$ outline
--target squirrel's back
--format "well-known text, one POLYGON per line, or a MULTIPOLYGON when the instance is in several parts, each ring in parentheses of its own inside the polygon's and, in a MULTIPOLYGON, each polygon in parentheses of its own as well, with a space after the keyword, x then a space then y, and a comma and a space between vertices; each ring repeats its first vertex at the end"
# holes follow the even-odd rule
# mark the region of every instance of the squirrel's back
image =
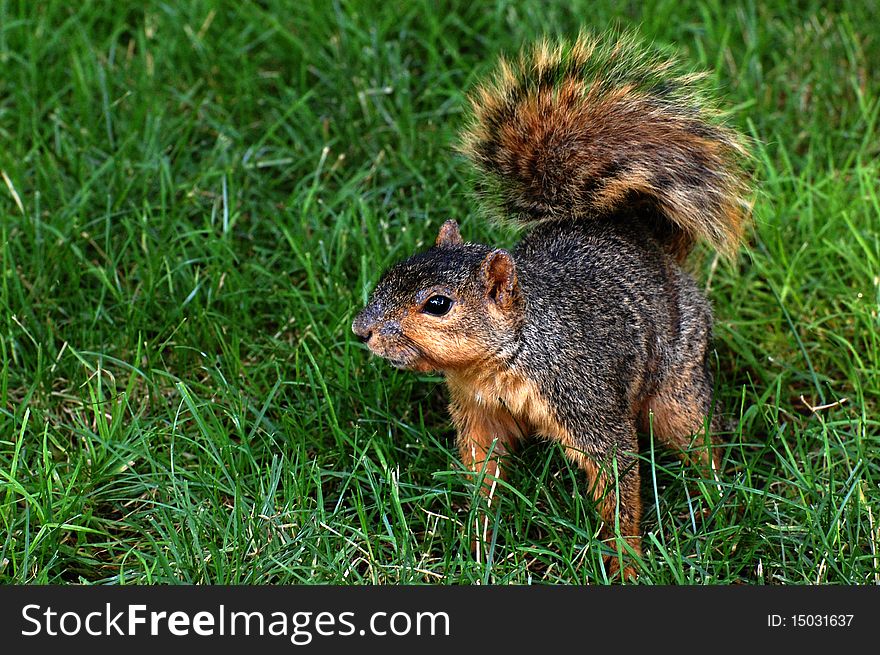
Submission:
POLYGON ((502 59, 495 77, 471 95, 472 117, 462 136, 460 148, 483 174, 477 189, 502 218, 523 222, 571 219, 625 219, 636 210, 653 219, 650 225, 669 253, 681 261, 700 238, 727 254, 734 252, 742 237, 747 210, 741 160, 748 155, 741 136, 721 124, 702 75, 686 72, 676 60, 639 47, 631 34, 603 42, 583 35, 575 43, 538 44, 512 64, 502 59))

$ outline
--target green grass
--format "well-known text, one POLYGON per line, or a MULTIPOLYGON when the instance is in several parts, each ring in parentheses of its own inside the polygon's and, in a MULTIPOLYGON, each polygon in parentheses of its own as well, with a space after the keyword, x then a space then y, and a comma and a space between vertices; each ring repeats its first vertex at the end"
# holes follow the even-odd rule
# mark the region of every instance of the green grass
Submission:
POLYGON ((600 525, 580 477, 555 447, 533 442, 520 452, 504 495, 491 563, 476 561, 468 549, 472 491, 456 461, 441 379, 396 371, 366 353, 350 332, 350 322, 385 266, 431 243, 443 219, 457 217, 467 239, 510 245, 515 236, 481 221, 469 191, 468 170, 450 148, 464 108, 463 93, 496 57, 542 35, 635 26, 650 40, 677 47, 693 65, 714 70, 736 125, 757 139, 755 234, 737 263, 718 263, 706 249, 692 261, 716 308, 718 394, 738 423, 726 450, 721 488, 689 484, 697 473, 646 441, 642 460, 645 556, 640 583, 879 583, 880 531, 880 130, 880 14, 874 3, 853 3, 845 10, 819 9, 819 2, 447 2, 332 2, 188 3, 36 2, 0 0, 0 250, 0 580, 10 583, 302 583, 600 583, 607 580, 594 536, 600 525))

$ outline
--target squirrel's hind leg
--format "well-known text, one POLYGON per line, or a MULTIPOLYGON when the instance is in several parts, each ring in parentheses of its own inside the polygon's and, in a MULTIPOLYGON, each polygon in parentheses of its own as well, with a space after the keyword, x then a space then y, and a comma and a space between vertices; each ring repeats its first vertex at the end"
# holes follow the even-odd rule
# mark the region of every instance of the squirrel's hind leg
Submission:
POLYGON ((712 375, 703 358, 696 361, 686 361, 668 375, 656 393, 643 404, 642 419, 645 432, 652 430, 660 443, 677 451, 684 462, 699 464, 708 479, 717 481, 721 470, 720 448, 721 440, 717 435, 724 429, 724 421, 717 406, 713 409, 713 386, 712 375), (707 435, 705 420, 711 416, 707 435))

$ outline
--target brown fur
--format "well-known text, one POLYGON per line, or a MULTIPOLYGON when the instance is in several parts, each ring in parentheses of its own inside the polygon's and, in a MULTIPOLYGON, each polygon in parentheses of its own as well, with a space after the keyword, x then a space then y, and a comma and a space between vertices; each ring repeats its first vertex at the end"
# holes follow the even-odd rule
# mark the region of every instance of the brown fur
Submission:
MULTIPOLYGON (((661 443, 678 451, 685 462, 701 464, 704 468, 704 474, 715 478, 720 468, 720 455, 713 446, 719 444, 716 436, 708 445, 697 442, 694 437, 702 438, 704 420, 711 409, 705 406, 705 399, 711 396, 711 389, 707 389, 704 371, 689 361, 677 377, 672 378, 653 395, 645 400, 642 407, 643 428, 645 432, 652 431, 661 443)), ((720 432, 722 428, 720 416, 713 415, 712 433, 720 432)))
POLYGON ((726 254, 733 254, 741 240, 749 210, 739 160, 747 156, 743 138, 720 124, 706 98, 700 94, 702 76, 681 72, 675 59, 647 58, 631 37, 623 37, 609 47, 583 35, 573 44, 540 44, 514 64, 502 61, 494 79, 472 95, 473 118, 462 136, 460 148, 494 183, 497 197, 487 196, 506 219, 528 221, 580 217, 608 217, 641 201, 653 207, 669 222, 665 230, 673 234, 670 252, 681 262, 698 239, 704 239, 726 254), (644 85, 643 78, 666 75, 663 85, 644 85), (604 77, 613 68, 617 85, 610 87, 604 77), (591 56, 604 63, 591 70, 591 56))
MULTIPOLYGON (((577 441, 557 419, 550 403, 542 395, 534 382, 503 368, 490 366, 486 368, 472 367, 447 373, 447 384, 451 395, 450 413, 458 434, 457 441, 461 460, 471 471, 484 474, 482 490, 491 504, 496 490, 495 479, 505 479, 503 464, 504 457, 515 448, 518 441, 530 434, 544 437, 562 444, 568 457, 587 475, 587 485, 603 521, 602 537, 612 540, 617 532, 625 536, 635 555, 641 555, 639 518, 641 514, 638 468, 621 473, 619 481, 621 499, 619 504, 613 476, 606 470, 610 461, 598 463, 580 448, 577 441)), ((476 535, 483 542, 474 544, 478 551, 489 543, 485 531, 489 524, 484 523, 476 535)), ((610 571, 612 575, 618 571, 619 559, 609 558, 610 571)), ((623 577, 633 577, 636 571, 627 565, 623 577)))
MULTIPOLYGON (((678 266, 699 238, 731 253, 741 238, 746 215, 742 172, 735 166, 743 150, 739 137, 715 121, 697 91, 697 76, 680 73, 674 60, 643 56, 627 38, 607 45, 585 37, 572 44, 540 44, 515 65, 502 61, 496 78, 473 95, 474 115, 461 147, 483 174, 488 196, 507 217, 534 225, 512 251, 463 241, 455 220, 442 224, 433 248, 397 264, 385 273, 351 327, 371 351, 401 368, 444 371, 462 463, 477 478, 491 507, 508 454, 525 435, 535 434, 562 444, 567 457, 582 470, 602 520, 601 537, 624 539, 623 557, 609 557, 609 571, 632 578, 641 549, 640 528, 641 509, 637 427, 649 431, 716 480, 721 467, 714 436, 702 444, 706 420, 714 434, 724 426, 713 404, 712 373, 708 366, 712 325, 711 307, 695 282, 678 266)), ((476 524, 475 551, 482 558, 490 525, 487 513, 476 524)))

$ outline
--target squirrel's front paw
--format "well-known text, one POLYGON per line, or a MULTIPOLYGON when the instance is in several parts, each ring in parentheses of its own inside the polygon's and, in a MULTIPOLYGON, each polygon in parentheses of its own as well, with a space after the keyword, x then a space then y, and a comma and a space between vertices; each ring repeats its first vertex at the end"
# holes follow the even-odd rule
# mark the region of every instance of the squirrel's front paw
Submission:
POLYGON ((615 555, 604 556, 605 563, 607 567, 609 576, 609 580, 614 581, 620 575, 620 582, 630 582, 635 581, 638 576, 636 568, 629 564, 625 564, 621 572, 620 566, 621 562, 619 557, 615 555))

